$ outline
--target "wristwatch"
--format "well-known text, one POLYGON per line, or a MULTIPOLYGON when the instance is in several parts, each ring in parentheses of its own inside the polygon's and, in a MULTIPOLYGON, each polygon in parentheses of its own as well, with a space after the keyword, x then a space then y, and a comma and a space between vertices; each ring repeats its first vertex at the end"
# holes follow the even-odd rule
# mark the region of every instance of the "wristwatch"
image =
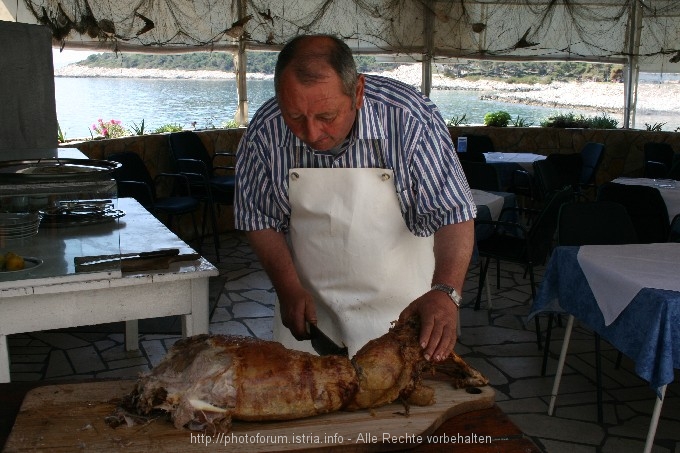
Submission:
POLYGON ((447 294, 452 300, 456 306, 460 309, 462 297, 458 293, 455 288, 445 284, 440 283, 436 283, 432 285, 431 290, 441 291, 447 294))

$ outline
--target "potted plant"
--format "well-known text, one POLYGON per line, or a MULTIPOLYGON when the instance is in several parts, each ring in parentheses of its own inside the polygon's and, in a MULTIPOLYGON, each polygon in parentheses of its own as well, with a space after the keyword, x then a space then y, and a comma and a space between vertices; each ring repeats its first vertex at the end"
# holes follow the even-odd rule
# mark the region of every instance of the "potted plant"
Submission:
POLYGON ((486 126, 503 127, 507 127, 512 118, 508 112, 502 111, 497 111, 485 114, 484 119, 484 123, 486 126))

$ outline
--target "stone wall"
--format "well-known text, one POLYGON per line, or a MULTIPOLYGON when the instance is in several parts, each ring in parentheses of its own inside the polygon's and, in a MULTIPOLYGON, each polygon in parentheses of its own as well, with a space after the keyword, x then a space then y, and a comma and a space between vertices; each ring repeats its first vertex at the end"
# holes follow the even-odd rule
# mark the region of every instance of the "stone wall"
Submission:
MULTIPOLYGON (((597 179, 597 183, 608 181, 622 175, 639 177, 642 173, 643 159, 643 145, 647 142, 666 142, 672 145, 676 152, 680 153, 680 133, 672 132, 656 132, 626 129, 603 130, 546 128, 530 127, 526 128, 512 127, 503 128, 480 126, 458 126, 449 128, 455 144, 458 136, 467 134, 488 135, 494 144, 495 151, 516 152, 529 152, 547 155, 551 153, 570 153, 579 152, 586 142, 597 142, 605 144, 605 155, 597 179)), ((158 134, 128 137, 109 140, 94 140, 66 144, 78 148, 89 157, 95 159, 106 159, 109 154, 124 151, 133 151, 143 158, 152 175, 174 171, 173 163, 168 144, 167 134, 158 134)), ((216 129, 197 132, 209 152, 222 151, 236 151, 239 142, 246 129, 216 129)), ((224 229, 233 228, 233 217, 230 209, 222 209, 220 223, 224 229)), ((188 235, 191 231, 190 224, 186 221, 182 225, 181 232, 188 235)))

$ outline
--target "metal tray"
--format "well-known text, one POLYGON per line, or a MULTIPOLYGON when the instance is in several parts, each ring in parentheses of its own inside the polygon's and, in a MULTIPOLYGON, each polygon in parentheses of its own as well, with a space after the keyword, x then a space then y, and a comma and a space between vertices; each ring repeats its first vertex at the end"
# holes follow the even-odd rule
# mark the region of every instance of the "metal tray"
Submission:
POLYGON ((113 171, 122 165, 117 162, 103 160, 50 158, 44 159, 0 161, 0 179, 9 182, 35 182, 58 181, 69 181, 74 180, 78 181, 107 178, 113 171))

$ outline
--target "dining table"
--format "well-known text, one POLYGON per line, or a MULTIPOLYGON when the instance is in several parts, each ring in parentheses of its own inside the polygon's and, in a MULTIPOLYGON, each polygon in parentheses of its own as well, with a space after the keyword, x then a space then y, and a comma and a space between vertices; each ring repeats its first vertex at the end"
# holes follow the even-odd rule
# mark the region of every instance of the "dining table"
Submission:
POLYGON ((533 163, 539 160, 543 160, 547 157, 541 154, 522 152, 487 152, 483 153, 487 163, 492 165, 496 168, 499 178, 501 189, 504 190, 513 185, 514 174, 516 170, 527 171, 530 176, 534 174, 533 163))
POLYGON ((0 272, 0 382, 10 382, 10 367, 7 337, 11 334, 124 321, 126 350, 138 350, 138 319, 181 315, 183 337, 209 332, 209 307, 208 290, 209 278, 219 274, 217 269, 172 232, 133 198, 121 198, 114 201, 116 216, 101 222, 52 226, 40 224, 37 234, 11 245, 25 259, 26 265, 21 271, 0 272), (147 267, 133 264, 135 259, 147 267))
POLYGON ((627 177, 618 177, 611 182, 629 185, 638 185, 652 187, 658 189, 667 207, 669 217, 669 221, 672 221, 676 215, 680 214, 680 182, 672 179, 635 178, 627 177))
POLYGON ((636 374, 647 382, 656 393, 656 400, 650 422, 644 452, 651 451, 667 385, 674 380, 674 370, 680 368, 680 281, 677 277, 677 265, 680 261, 680 243, 561 246, 555 248, 547 265, 543 280, 530 312, 529 319, 542 313, 567 313, 568 319, 548 409, 549 416, 553 413, 575 319, 633 360, 636 374))

